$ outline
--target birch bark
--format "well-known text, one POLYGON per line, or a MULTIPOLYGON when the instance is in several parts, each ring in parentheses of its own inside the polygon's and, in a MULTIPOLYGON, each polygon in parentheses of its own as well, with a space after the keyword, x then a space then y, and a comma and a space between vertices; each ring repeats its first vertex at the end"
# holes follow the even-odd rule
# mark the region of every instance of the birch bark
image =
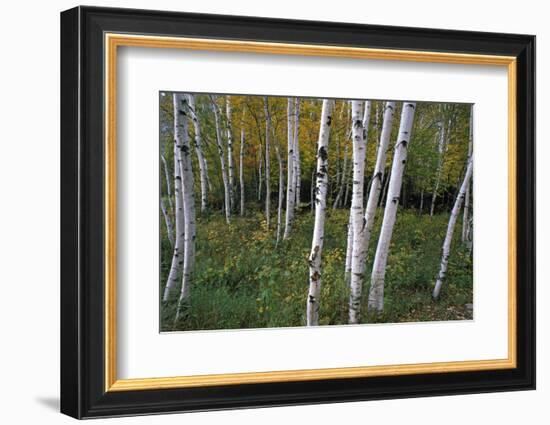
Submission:
MULTIPOLYGON (((469 233, 470 213, 470 202, 471 182, 467 186, 464 202, 464 209, 462 227, 462 242, 466 244, 469 240, 470 232, 469 233)), ((470 109, 469 132, 469 138, 468 155, 469 159, 472 155, 473 145, 473 104, 470 109)))
POLYGON ((180 151, 178 158, 182 174, 183 201, 184 223, 184 229, 185 233, 184 242, 184 254, 183 275, 178 307, 175 320, 178 320, 180 310, 183 304, 189 297, 194 267, 195 245, 195 218, 194 179, 192 167, 191 153, 191 149, 188 130, 189 105, 186 97, 182 95, 176 95, 179 101, 180 108, 178 112, 181 116, 181 123, 175 136, 180 139, 180 151))
POLYGON ((271 197, 270 174, 270 144, 271 122, 271 118, 269 110, 269 105, 267 95, 264 98, 264 109, 266 120, 265 145, 265 172, 266 190, 265 209, 266 223, 267 229, 269 232, 270 224, 270 215, 271 197))
POLYGON ((230 191, 228 177, 225 163, 224 154, 222 134, 221 130, 220 113, 215 97, 211 96, 211 100, 215 117, 216 137, 217 146, 221 167, 222 178, 224 189, 224 200, 226 221, 228 225, 230 222, 231 209, 230 204, 230 191))
POLYGON ((169 173, 167 162, 164 155, 161 154, 161 160, 163 164, 163 168, 164 170, 166 183, 168 199, 169 207, 169 212, 173 213, 174 209, 172 201, 172 195, 170 179, 171 180, 169 173))
POLYGON ((342 171, 341 175, 339 179, 340 183, 336 198, 335 199, 333 205, 333 209, 337 209, 341 205, 344 192, 344 188, 347 176, 348 149, 348 145, 345 145, 344 150, 344 155, 342 171))
POLYGON ((464 200, 468 186, 470 182, 473 171, 473 156, 470 156, 464 179, 462 183, 461 188, 456 200, 449 220, 445 239, 443 244, 442 253, 442 259, 440 264, 440 268, 432 296, 435 300, 439 297, 442 286, 445 280, 453 235, 455 226, 461 207, 462 203, 464 200))
POLYGON ((246 109, 243 106, 243 111, 241 121, 241 132, 240 143, 239 166, 240 193, 240 215, 244 217, 245 211, 245 193, 244 170, 243 164, 244 162, 245 138, 245 128, 244 130, 245 113, 246 109))
POLYGON ((439 124, 438 158, 438 165, 435 184, 434 189, 432 196, 430 211, 430 216, 433 216, 435 209, 435 205, 440 183, 441 177, 444 161, 444 157, 446 149, 446 135, 449 130, 448 126, 446 129, 442 119, 439 124))
POLYGON ((328 177, 328 148, 333 100, 323 100, 317 155, 317 161, 315 211, 314 227, 312 241, 312 247, 309 259, 309 288, 306 305, 307 326, 315 326, 319 324, 319 309, 321 284, 322 266, 321 262, 323 245, 327 187, 328 177))
POLYGON ((179 98, 177 94, 173 94, 174 128, 174 183, 175 205, 175 230, 176 234, 173 254, 172 258, 170 271, 168 276, 163 295, 163 302, 169 301, 172 291, 176 288, 183 265, 184 261, 184 238, 185 230, 183 205, 182 186, 181 170, 178 158, 180 154, 182 141, 178 134, 180 134, 180 128, 182 125, 182 116, 178 113, 179 107, 179 98))
POLYGON ((295 98, 294 117, 294 163, 295 195, 296 197, 294 207, 296 212, 300 207, 301 193, 301 161, 300 157, 299 136, 299 126, 300 104, 300 99, 295 98))
POLYGON ((295 187, 294 172, 295 167, 294 164, 294 138, 293 131, 294 103, 292 98, 288 98, 287 103, 287 185, 286 204, 285 227, 283 239, 288 239, 291 234, 294 216, 295 187))
POLYGON ((274 137, 275 149, 277 158, 279 171, 278 194, 277 222, 276 237, 276 247, 279 243, 281 234, 282 220, 282 210, 284 194, 284 172, 282 156, 280 151, 279 144, 275 140, 275 135, 274 137))
POLYGON ((235 184, 234 169, 233 148, 232 125, 232 115, 231 96, 227 95, 226 98, 226 116, 227 146, 228 168, 229 190, 230 206, 232 210, 235 206, 235 184))
POLYGON ((368 248, 376 214, 376 212, 380 197, 384 175, 386 160, 394 118, 396 102, 386 102, 384 109, 383 121, 379 144, 377 150, 377 155, 376 162, 371 181, 368 199, 364 217, 365 225, 364 240, 365 250, 368 248))
POLYGON ((352 231, 352 244, 350 286, 349 315, 349 324, 355 324, 359 323, 360 317, 360 304, 363 281, 364 269, 364 258, 362 250, 362 243, 364 227, 363 224, 363 208, 364 174, 366 149, 365 136, 362 118, 363 112, 362 102, 356 101, 352 101, 352 135, 353 157, 353 186, 350 213, 350 220, 352 231))
POLYGON ((194 142, 195 150, 197 157, 200 175, 201 199, 201 212, 205 212, 207 208, 208 190, 208 184, 207 165, 202 146, 202 138, 200 124, 196 110, 195 96, 189 93, 187 96, 191 118, 193 122, 195 135, 194 142))
POLYGON ((164 219, 167 231, 168 238, 172 249, 174 248, 174 244, 173 227, 171 218, 169 212, 168 212, 162 196, 161 194, 160 199, 160 205, 161 209, 164 219))
POLYGON ((383 221, 376 251, 371 278, 371 285, 369 293, 368 308, 373 310, 382 311, 384 304, 384 285, 386 268, 392 234, 396 218, 404 171, 416 105, 415 103, 404 102, 403 104, 398 138, 395 147, 390 179, 383 221))

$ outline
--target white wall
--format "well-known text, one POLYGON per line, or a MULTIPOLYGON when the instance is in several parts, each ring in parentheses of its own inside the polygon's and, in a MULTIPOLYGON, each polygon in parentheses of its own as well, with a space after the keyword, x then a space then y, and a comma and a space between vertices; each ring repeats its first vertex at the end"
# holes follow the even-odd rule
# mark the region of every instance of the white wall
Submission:
MULTIPOLYGON (((1 328, 0 353, 0 418, 3 423, 69 423, 69 418, 58 414, 59 272, 59 12, 78 4, 69 1, 29 2, 5 2, 1 15, 2 53, 0 87, 0 178, 3 201, 0 205, 0 324, 1 328)), ((160 0, 154 1, 135 0, 131 1, 96 1, 96 5, 161 9, 213 13, 356 22, 366 23, 536 34, 538 46, 538 114, 540 125, 538 151, 538 216, 545 219, 550 213, 545 188, 550 179, 550 168, 540 161, 550 155, 549 145, 544 142, 550 135, 543 123, 550 112, 542 94, 548 94, 550 70, 550 33, 543 1, 503 1, 456 0, 443 5, 440 0, 373 2, 347 0, 299 2, 295 0, 256 1, 236 0, 202 0, 198 2, 160 0)), ((543 303, 550 295, 546 282, 550 276, 548 268, 549 248, 544 239, 550 236, 548 219, 538 221, 538 391, 532 392, 493 394, 234 411, 121 419, 108 423, 162 423, 215 424, 297 423, 300 419, 313 420, 318 424, 335 423, 345 418, 353 418, 365 423, 377 420, 389 424, 405 421, 409 424, 459 424, 484 422, 511 424, 520 422, 545 423, 550 415, 544 403, 550 399, 550 333, 548 328, 549 314, 543 303)))

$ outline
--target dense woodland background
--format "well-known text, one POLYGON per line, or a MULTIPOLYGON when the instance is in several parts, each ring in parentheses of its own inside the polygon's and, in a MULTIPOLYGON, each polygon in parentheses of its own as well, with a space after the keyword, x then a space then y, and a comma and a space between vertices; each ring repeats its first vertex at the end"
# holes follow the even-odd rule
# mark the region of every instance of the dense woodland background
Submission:
POLYGON ((161 325, 162 331, 327 325, 358 323, 472 319, 473 304, 472 259, 472 172, 468 165, 472 162, 471 105, 416 102, 359 101, 250 96, 160 93, 160 115, 161 325), (366 242, 353 237, 353 229, 363 229, 370 220, 372 231, 366 242), (381 141, 388 138, 385 158, 380 162, 381 141), (379 288, 382 271, 382 294, 373 290, 375 278, 379 288), (369 202, 374 204, 374 213, 367 219, 369 202), (441 292, 434 293, 434 285, 439 279, 441 292), (405 117, 407 104, 412 111, 405 117))

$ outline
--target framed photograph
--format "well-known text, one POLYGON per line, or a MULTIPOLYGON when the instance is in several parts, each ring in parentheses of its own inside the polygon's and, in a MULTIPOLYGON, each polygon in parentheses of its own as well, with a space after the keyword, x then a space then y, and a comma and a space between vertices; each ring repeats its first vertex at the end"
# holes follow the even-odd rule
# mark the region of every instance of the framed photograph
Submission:
POLYGON ((61 13, 61 212, 61 412, 80 418, 535 389, 535 36, 119 9, 79 7, 61 13))

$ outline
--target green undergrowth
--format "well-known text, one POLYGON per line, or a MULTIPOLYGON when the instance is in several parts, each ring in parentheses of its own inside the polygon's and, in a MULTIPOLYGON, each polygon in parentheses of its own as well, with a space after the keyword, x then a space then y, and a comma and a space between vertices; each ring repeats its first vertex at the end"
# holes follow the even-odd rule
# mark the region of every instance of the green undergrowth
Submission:
MULTIPOLYGON (((272 217, 269 232, 264 216, 258 211, 243 217, 233 217, 231 224, 227 225, 223 216, 215 214, 197 218, 196 265, 189 300, 182 308, 178 322, 174 323, 177 295, 166 304, 161 303, 161 331, 227 329, 304 326, 308 284, 308 258, 313 227, 313 216, 306 210, 297 216, 291 239, 275 244, 276 217, 272 217)), ((391 244, 386 275, 384 310, 380 315, 367 313, 366 303, 374 254, 381 220, 379 211, 368 253, 365 285, 363 289, 362 323, 388 323, 471 319, 471 310, 466 307, 473 302, 472 265, 471 253, 460 243, 461 222, 457 222, 449 263, 447 278, 438 301, 432 300, 431 293, 438 270, 449 214, 421 215, 413 210, 399 210, 391 244)), ((320 325, 342 325, 347 323, 349 290, 344 275, 349 210, 328 210, 325 227, 320 318, 320 325)), ((171 262, 171 250, 164 234, 162 240, 160 285, 163 290, 171 262)))

